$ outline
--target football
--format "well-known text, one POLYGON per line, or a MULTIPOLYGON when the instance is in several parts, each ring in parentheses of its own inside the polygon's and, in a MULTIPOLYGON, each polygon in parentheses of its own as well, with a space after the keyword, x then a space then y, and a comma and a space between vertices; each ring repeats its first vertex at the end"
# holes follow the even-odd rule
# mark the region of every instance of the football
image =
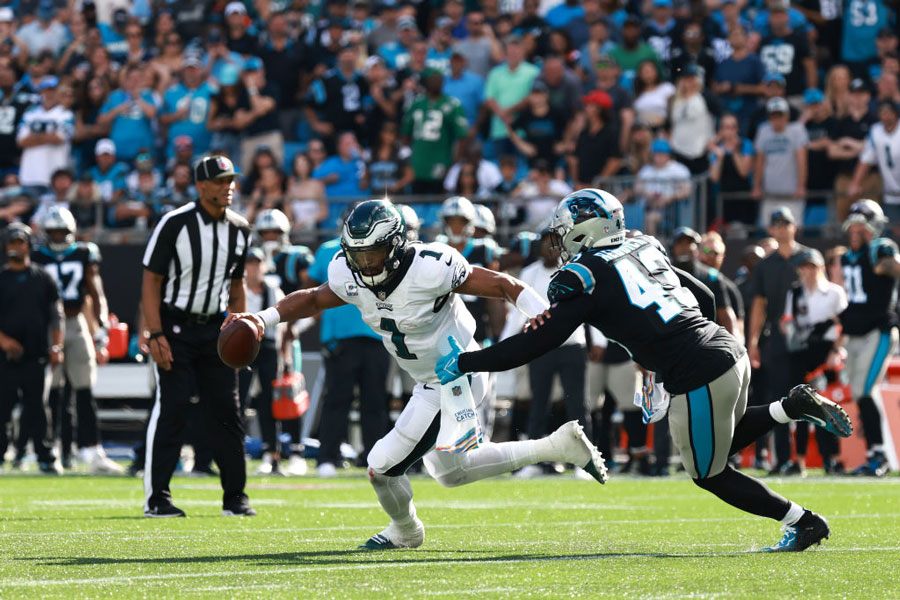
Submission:
POLYGON ((244 368, 254 361, 260 349, 260 344, 256 337, 257 333, 255 325, 246 319, 237 319, 229 324, 220 331, 217 346, 219 356, 226 365, 236 369, 244 368))

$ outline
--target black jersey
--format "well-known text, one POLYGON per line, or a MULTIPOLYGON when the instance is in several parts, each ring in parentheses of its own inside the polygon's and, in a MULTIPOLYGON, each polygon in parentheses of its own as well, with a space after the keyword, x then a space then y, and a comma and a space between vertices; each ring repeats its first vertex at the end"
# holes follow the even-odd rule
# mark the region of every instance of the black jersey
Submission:
MULTIPOLYGON (((496 242, 488 237, 483 239, 470 239, 460 252, 470 265, 488 268, 498 259, 499 254, 496 242)), ((487 305, 487 299, 465 294, 460 294, 461 298, 476 321, 475 340, 481 342, 488 338, 495 339, 498 332, 493 332, 488 318, 487 305)))
POLYGON ((368 83, 365 77, 359 73, 355 73, 348 79, 339 71, 335 69, 329 71, 319 80, 314 81, 310 91, 312 105, 320 112, 324 120, 333 125, 336 132, 347 131, 352 131, 359 134, 362 128, 357 119, 364 114, 365 102, 368 95, 368 83))
POLYGON ((57 284, 60 296, 67 310, 80 310, 84 304, 86 293, 86 284, 91 266, 97 265, 102 261, 99 249, 93 242, 74 242, 62 251, 55 251, 45 244, 32 253, 32 262, 44 268, 45 270, 57 284))
POLYGON ((716 307, 720 308, 732 306, 730 294, 729 296, 724 280, 718 270, 707 266, 695 260, 687 264, 683 265, 676 262, 676 266, 695 277, 705 285, 713 294, 716 307))
POLYGON ((281 289, 285 295, 289 294, 301 288, 302 283, 301 274, 310 267, 314 260, 312 252, 306 246, 298 245, 287 247, 273 257, 274 268, 267 278, 275 285, 281 289))
POLYGON ((874 267, 881 259, 898 255, 898 248, 894 241, 879 237, 856 251, 848 251, 841 258, 845 289, 848 297, 848 307, 840 316, 844 333, 851 335, 863 335, 875 329, 886 330, 896 325, 897 281, 889 276, 880 276, 875 274, 874 267))

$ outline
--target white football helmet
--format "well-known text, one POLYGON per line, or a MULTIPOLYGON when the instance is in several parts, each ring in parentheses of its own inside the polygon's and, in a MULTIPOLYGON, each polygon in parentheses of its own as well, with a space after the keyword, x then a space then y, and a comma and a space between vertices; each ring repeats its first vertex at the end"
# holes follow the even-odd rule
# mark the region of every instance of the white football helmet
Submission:
POLYGON ((254 225, 254 230, 261 239, 261 244, 264 250, 270 257, 282 247, 289 245, 289 241, 290 223, 288 218, 281 210, 275 209, 265 209, 257 215, 254 225), (268 240, 262 239, 262 233, 276 231, 280 233, 279 239, 273 240, 268 240))
POLYGON ((496 221, 492 210, 488 206, 480 204, 475 205, 476 217, 474 224, 475 229, 482 229, 488 238, 494 235, 496 231, 496 221))
POLYGON ((421 222, 418 215, 411 206, 402 204, 396 204, 395 206, 400 212, 404 222, 407 240, 411 242, 419 240, 419 231, 421 227, 421 222))
POLYGON ((560 202, 553 215, 549 229, 558 236, 556 241, 560 246, 562 262, 567 262, 579 253, 587 249, 618 245, 624 241, 626 232, 623 206, 615 196, 603 190, 592 188, 587 188, 571 193, 560 202))
POLYGON ((48 235, 48 247, 55 251, 62 251, 69 247, 75 241, 76 223, 74 216, 68 208, 60 206, 52 206, 46 212, 40 223, 40 227, 48 235), (64 237, 58 240, 53 240, 50 232, 56 232, 61 231, 66 232, 64 237))
POLYGON ((461 196, 453 196, 444 201, 439 212, 439 216, 444 223, 444 232, 451 244, 460 244, 466 241, 473 236, 477 213, 474 205, 468 198, 461 196), (451 217, 462 217, 468 221, 462 233, 458 234, 453 233, 446 224, 446 219, 451 217))
POLYGON ((884 214, 882 207, 876 201, 869 199, 863 199, 854 203, 850 208, 848 216, 843 224, 843 230, 847 231, 851 225, 855 223, 864 224, 876 237, 881 235, 888 220, 884 214))

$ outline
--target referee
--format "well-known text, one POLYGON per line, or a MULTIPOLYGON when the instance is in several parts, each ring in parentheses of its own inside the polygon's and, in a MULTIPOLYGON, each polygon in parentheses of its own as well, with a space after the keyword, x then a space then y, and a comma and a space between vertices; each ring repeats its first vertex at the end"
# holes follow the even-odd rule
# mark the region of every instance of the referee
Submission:
POLYGON ((214 457, 220 469, 223 492, 223 515, 255 515, 244 492, 246 473, 243 444, 244 432, 238 398, 237 373, 222 362, 217 354, 217 337, 226 311, 241 312, 246 310, 243 280, 250 230, 247 221, 229 208, 235 189, 235 170, 232 161, 222 155, 202 158, 196 165, 194 173, 199 200, 167 213, 153 230, 143 257, 142 307, 149 350, 156 364, 157 391, 147 430, 144 483, 145 491, 144 515, 148 517, 182 517, 186 514, 172 503, 169 483, 179 459, 189 400, 193 390, 197 389, 214 457))

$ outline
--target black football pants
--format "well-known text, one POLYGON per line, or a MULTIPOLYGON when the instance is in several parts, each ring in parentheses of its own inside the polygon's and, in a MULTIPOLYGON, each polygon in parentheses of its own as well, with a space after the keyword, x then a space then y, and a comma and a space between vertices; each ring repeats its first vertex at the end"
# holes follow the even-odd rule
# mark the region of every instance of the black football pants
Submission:
POLYGON ((571 344, 554 349, 532 361, 528 366, 532 396, 529 414, 528 429, 529 439, 540 439, 546 435, 551 403, 551 398, 554 376, 558 374, 564 394, 564 402, 567 420, 577 420, 591 439, 593 424, 587 409, 585 389, 586 351, 583 346, 571 344))
POLYGON ((27 360, 11 363, 5 360, 0 360, 0 462, 8 447, 9 439, 7 430, 15 404, 21 402, 22 406, 20 425, 25 434, 25 438, 31 440, 39 462, 52 462, 54 458, 51 450, 52 446, 49 438, 47 396, 50 380, 50 372, 44 360, 27 360))

